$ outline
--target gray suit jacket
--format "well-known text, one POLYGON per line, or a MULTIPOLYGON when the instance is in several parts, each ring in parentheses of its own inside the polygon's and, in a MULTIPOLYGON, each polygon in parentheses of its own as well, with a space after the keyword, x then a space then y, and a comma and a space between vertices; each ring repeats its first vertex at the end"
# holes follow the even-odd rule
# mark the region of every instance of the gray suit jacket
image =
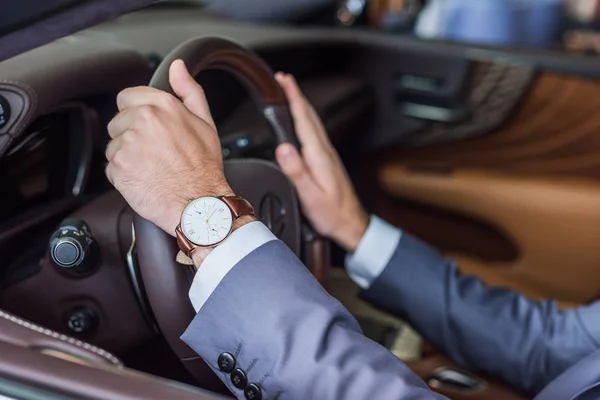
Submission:
POLYGON ((228 273, 208 299, 182 337, 211 367, 238 398, 244 398, 243 391, 233 386, 230 373, 220 372, 217 361, 223 352, 231 353, 236 358, 236 365, 246 373, 249 383, 260 384, 263 399, 358 399, 443 399, 434 393, 398 359, 383 347, 363 336, 357 322, 341 304, 327 293, 289 249, 281 241, 271 241, 249 254, 228 273))
MULTIPOLYGON (((553 301, 534 302, 511 290, 489 287, 477 278, 460 274, 453 262, 425 244, 404 232, 394 255, 385 270, 361 296, 372 303, 406 319, 425 337, 461 365, 502 379, 518 389, 535 394, 568 369, 587 357, 587 367, 594 363, 596 373, 585 380, 580 366, 573 368, 580 371, 561 383, 562 393, 576 393, 600 377, 600 353, 596 354, 600 339, 600 301, 578 309, 561 311, 553 301), (580 376, 580 382, 572 381, 575 375, 580 376)), ((570 397, 560 396, 552 399, 566 399, 570 397)))
MULTIPOLYGON (((260 385, 263 399, 442 399, 435 394, 399 360, 384 348, 363 336, 355 320, 341 304, 327 294, 302 264, 282 242, 274 241, 261 246, 238 263, 226 276, 206 302, 182 337, 212 368, 238 398, 244 398, 243 390, 233 386, 230 373, 219 371, 218 360, 221 353, 232 353, 237 367, 243 370, 249 382, 260 385)), ((405 316, 432 341, 464 365, 473 366, 527 388, 534 390, 596 348, 592 318, 593 306, 575 311, 559 312, 553 303, 532 303, 509 291, 485 288, 477 279, 460 276, 452 264, 417 240, 404 235, 395 255, 384 272, 364 295, 368 299, 405 316)), ((584 391, 582 399, 598 398, 594 386, 600 377, 600 355, 593 354, 554 381, 537 399, 542 400, 573 399, 584 391)))

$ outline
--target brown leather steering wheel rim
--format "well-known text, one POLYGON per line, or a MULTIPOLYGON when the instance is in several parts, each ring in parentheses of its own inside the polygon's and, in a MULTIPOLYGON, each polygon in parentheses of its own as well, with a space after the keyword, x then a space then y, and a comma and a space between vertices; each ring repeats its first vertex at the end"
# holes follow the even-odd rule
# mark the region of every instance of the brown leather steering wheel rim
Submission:
MULTIPOLYGON (((193 276, 193 270, 175 263, 176 241, 172 237, 138 215, 134 215, 134 221, 140 272, 145 292, 157 324, 173 351, 196 380, 199 387, 227 394, 227 389, 199 356, 180 340, 180 336, 192 320, 195 314, 188 297, 188 293, 193 276)), ((278 142, 289 142, 299 147, 295 134, 285 94, 275 79, 269 67, 256 55, 238 44, 225 39, 208 37, 191 40, 181 45, 167 55, 153 76, 150 86, 173 94, 168 77, 170 64, 177 59, 183 59, 193 77, 205 69, 220 69, 230 72, 246 86, 255 104, 262 112, 278 142)), ((244 182, 252 181, 252 177, 278 181, 278 187, 272 190, 285 202, 287 226, 294 233, 285 240, 280 236, 296 254, 300 255, 301 222, 298 203, 291 184, 275 164, 260 160, 248 160, 244 166, 239 163, 247 160, 233 160, 240 162, 225 164, 225 173, 237 177, 238 187, 245 187, 252 192, 244 182)), ((251 198, 253 193, 239 193, 239 189, 230 181, 234 190, 244 197, 251 198)))
POLYGON ((209 69, 217 69, 229 72, 235 76, 248 90, 255 104, 262 112, 276 138, 278 143, 288 142, 300 149, 300 145, 295 133, 285 93, 274 78, 272 70, 259 56, 239 44, 227 39, 215 37, 203 37, 190 40, 182 44, 165 57, 155 72, 150 83, 151 87, 174 94, 169 82, 169 69, 172 62, 178 59, 183 60, 192 76, 196 76, 202 71, 209 69))

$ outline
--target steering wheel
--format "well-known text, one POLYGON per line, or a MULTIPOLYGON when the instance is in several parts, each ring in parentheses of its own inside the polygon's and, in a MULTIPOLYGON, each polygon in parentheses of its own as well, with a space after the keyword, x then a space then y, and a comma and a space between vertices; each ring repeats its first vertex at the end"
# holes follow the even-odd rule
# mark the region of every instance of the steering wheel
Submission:
MULTIPOLYGON (((175 258, 178 250, 175 239, 148 221, 136 215, 134 221, 139 266, 144 288, 157 325, 172 349, 201 387, 215 391, 223 391, 224 385, 197 354, 181 341, 180 337, 195 315, 188 296, 188 292, 193 278, 193 270, 176 263, 175 258)), ((206 69, 218 69, 228 71, 245 85, 258 109, 262 112, 278 143, 289 142, 299 147, 285 95, 267 64, 252 52, 238 44, 222 38, 207 37, 190 40, 173 50, 162 62, 152 78, 150 86, 173 94, 168 77, 170 64, 177 59, 183 59, 193 77, 206 69)), ((226 178, 234 191, 248 200, 254 207, 260 219, 300 257, 303 235, 300 211, 296 195, 293 187, 287 178, 274 163, 265 160, 251 159, 225 160, 224 167, 226 178)), ((327 263, 328 252, 321 252, 319 263, 327 263)))

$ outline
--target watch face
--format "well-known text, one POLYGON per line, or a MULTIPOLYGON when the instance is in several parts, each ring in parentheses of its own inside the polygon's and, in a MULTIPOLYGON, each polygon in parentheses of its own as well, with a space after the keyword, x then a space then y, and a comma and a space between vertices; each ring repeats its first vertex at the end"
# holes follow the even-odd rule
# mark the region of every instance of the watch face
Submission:
POLYGON ((218 243, 226 238, 230 232, 232 227, 232 213, 228 206, 220 199, 213 197, 204 197, 194 200, 187 206, 183 212, 181 220, 181 228, 186 238, 197 245, 208 246, 218 243))

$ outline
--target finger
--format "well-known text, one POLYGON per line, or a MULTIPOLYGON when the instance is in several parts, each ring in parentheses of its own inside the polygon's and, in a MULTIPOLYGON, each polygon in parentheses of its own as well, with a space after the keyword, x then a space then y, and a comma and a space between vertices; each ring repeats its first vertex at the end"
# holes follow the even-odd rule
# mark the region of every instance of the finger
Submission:
POLYGON ((106 148, 105 155, 108 162, 112 161, 115 154, 120 147, 121 147, 123 135, 119 136, 114 139, 110 140, 106 148))
POLYGON ((145 86, 137 86, 139 87, 126 88, 117 95, 117 106, 120 112, 127 109, 144 105, 153 105, 160 106, 166 97, 171 96, 165 92, 157 89, 145 86))
POLYGON ((169 78, 171 86, 176 94, 190 111, 202 119, 216 129, 215 124, 211 115, 209 106, 202 88, 190 74, 182 60, 176 60, 170 65, 169 78))
POLYGON ((302 157, 306 166, 313 174, 313 179, 317 182, 322 182, 326 174, 332 169, 330 161, 331 157, 335 155, 335 151, 330 143, 318 117, 308 102, 304 97, 298 86, 292 76, 280 73, 275 76, 281 84, 289 100, 290 106, 290 110, 294 119, 294 126, 299 139, 303 147, 302 153, 302 157))
POLYGON ((289 85, 300 93, 305 105, 308 116, 315 128, 315 133, 324 141, 322 142, 328 145, 331 145, 328 135, 322 123, 321 119, 314 108, 311 104, 306 98, 299 87, 295 78, 293 75, 287 74, 286 79, 290 82, 289 85))
POLYGON ((309 169, 295 147, 288 143, 283 143, 276 148, 276 159, 283 172, 284 172, 293 183, 301 197, 308 198, 317 198, 320 191, 320 188, 313 178, 309 169))
POLYGON ((107 128, 109 134, 111 138, 115 138, 121 135, 126 131, 130 129, 135 121, 135 113, 132 111, 136 109, 126 109, 115 116, 108 125, 107 128))
POLYGON ((114 186, 114 182, 112 174, 112 170, 111 163, 107 163, 105 169, 105 174, 109 182, 114 186))
POLYGON ((319 120, 308 101, 304 97, 295 80, 289 75, 278 73, 275 77, 282 87, 286 95, 294 122, 294 126, 299 140, 303 146, 316 147, 323 147, 329 142, 322 139, 326 136, 319 120))

